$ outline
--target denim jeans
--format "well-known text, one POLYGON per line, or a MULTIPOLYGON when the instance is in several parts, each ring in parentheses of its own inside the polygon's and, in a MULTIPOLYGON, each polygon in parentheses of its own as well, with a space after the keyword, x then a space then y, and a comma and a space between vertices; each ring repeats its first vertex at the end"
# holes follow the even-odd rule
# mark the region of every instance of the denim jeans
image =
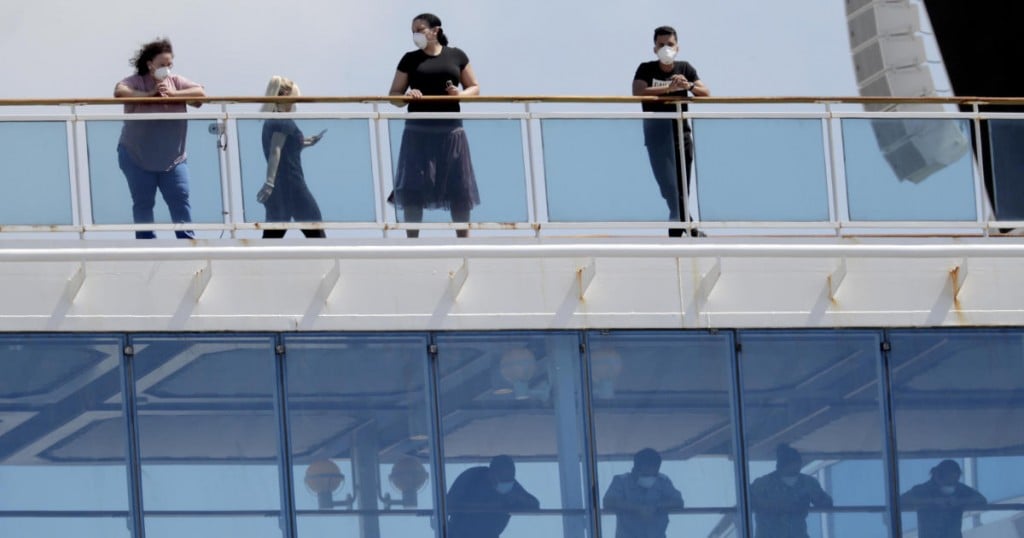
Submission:
MULTIPOLYGON (((133 202, 133 221, 138 224, 153 223, 156 192, 159 190, 168 207, 172 222, 177 223, 186 223, 191 222, 187 165, 184 161, 168 171, 151 171, 141 168, 123 146, 118 146, 118 164, 126 177, 133 202)), ((156 237, 153 231, 136 231, 136 239, 152 239, 156 237)), ((194 232, 190 230, 179 230, 174 232, 177 238, 194 238, 194 232)))

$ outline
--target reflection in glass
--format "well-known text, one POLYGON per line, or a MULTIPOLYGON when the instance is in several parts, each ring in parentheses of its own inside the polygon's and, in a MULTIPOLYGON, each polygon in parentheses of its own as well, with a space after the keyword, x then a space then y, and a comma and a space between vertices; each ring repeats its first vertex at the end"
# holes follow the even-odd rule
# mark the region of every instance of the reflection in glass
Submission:
POLYGON ((4 188, 3 194, 0 198, 0 224, 11 225, 52 225, 71 224, 72 220, 66 123, 62 122, 1 122, 0 127, 0 162, 4 163, 0 176, 4 188))
POLYGON ((853 331, 786 332, 741 332, 742 351, 740 357, 745 442, 747 446, 750 506, 754 517, 754 537, 764 538, 826 535, 836 537, 888 536, 885 477, 883 457, 881 409, 879 399, 880 333, 853 331))
POLYGON ((589 365, 599 489, 603 498, 602 535, 623 537, 638 536, 708 536, 715 530, 735 529, 737 510, 731 388, 732 339, 727 335, 622 332, 588 333, 589 365))
POLYGON ((0 420, 0 536, 77 536, 85 538, 124 537, 129 536, 128 515, 129 506, 126 474, 125 425, 121 388, 121 338, 79 335, 74 337, 31 336, 7 336, 0 338, 0 402, 4 403, 0 420))
POLYGON ((825 221, 829 219, 829 206, 824 143, 821 121, 816 119, 714 119, 698 118, 693 121, 697 186, 700 219, 707 221, 825 221))
POLYGON ((894 423, 899 459, 900 506, 905 534, 916 530, 919 537, 978 536, 1016 536, 1024 492, 1018 472, 1024 467, 1024 434, 1015 425, 1020 423, 1021 397, 1024 392, 1024 336, 1017 330, 986 330, 979 331, 893 331, 891 357, 894 423))
POLYGON ((280 536, 279 423, 276 407, 276 371, 273 338, 266 336, 206 337, 133 337, 133 373, 138 406, 138 428, 146 536, 280 536))
POLYGON ((998 220, 1024 220, 1024 180, 1024 154, 1021 150, 1024 146, 1024 120, 993 119, 988 121, 991 171, 992 193, 995 215, 998 220))
POLYGON ((652 169, 651 159, 645 148, 643 119, 546 119, 541 121, 544 153, 544 175, 546 183, 547 208, 549 219, 554 222, 594 222, 599 221, 622 222, 656 222, 669 220, 670 210, 660 191, 652 169))
POLYGON ((851 221, 968 221, 976 219, 975 192, 968 120, 843 119, 842 125, 847 194, 851 221))
POLYGON ((388 202, 397 203, 396 215, 400 222, 519 222, 527 221, 527 198, 522 140, 521 120, 481 119, 474 120, 416 119, 412 120, 391 120, 388 124, 395 190, 388 202), (422 215, 414 215, 417 207, 423 208, 422 215), (402 151, 406 152, 402 161, 402 151))
POLYGON ((430 407, 427 395, 428 369, 426 336, 384 336, 286 336, 287 397, 294 481, 292 485, 298 514, 298 529, 300 538, 352 535, 392 537, 432 536, 432 504, 430 407))
MULTIPOLYGON (((293 123, 306 138, 324 132, 323 136, 316 145, 304 150, 301 155, 303 176, 321 211, 323 222, 371 222, 375 220, 375 210, 369 129, 367 119, 297 119, 293 123)), ((242 198, 245 222, 266 222, 265 206, 257 202, 257 195, 267 178, 267 161, 264 155, 263 133, 268 121, 282 121, 265 119, 245 119, 237 121, 242 179, 242 198)))
POLYGON ((461 533, 469 528, 481 538, 510 538, 546 536, 585 537, 588 528, 584 497, 585 448, 583 443, 578 338, 574 333, 502 333, 490 335, 441 335, 437 338, 440 394, 448 506, 448 530, 461 533), (475 492, 484 502, 478 507, 471 501, 475 492))
MULTIPOLYGON (((93 221, 97 224, 129 224, 133 222, 133 206, 128 184, 118 162, 118 142, 124 121, 105 121, 96 120, 86 122, 86 126, 93 221)), ((188 187, 192 221, 198 223, 223 223, 223 210, 217 128, 216 120, 189 120, 186 142, 186 151, 189 180, 188 187)), ((172 223, 165 203, 159 201, 155 205, 155 223, 172 223)))

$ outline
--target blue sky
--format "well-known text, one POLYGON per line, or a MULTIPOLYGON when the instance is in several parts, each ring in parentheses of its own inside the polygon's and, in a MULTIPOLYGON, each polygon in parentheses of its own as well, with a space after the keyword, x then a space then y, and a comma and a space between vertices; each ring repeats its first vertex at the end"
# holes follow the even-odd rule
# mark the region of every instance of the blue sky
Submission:
POLYGON ((363 2, 327 0, 300 0, 290 4, 260 0, 181 0, 172 4, 147 0, 45 0, 38 2, 7 2, 0 23, 0 70, 11 83, 0 86, 0 98, 31 97, 108 96, 118 79, 130 73, 127 61, 139 44, 157 35, 167 35, 175 42, 177 72, 204 83, 211 95, 260 95, 271 74, 283 74, 299 81, 306 95, 361 95, 386 93, 400 55, 411 48, 409 22, 415 14, 428 10, 440 15, 453 44, 467 51, 479 77, 483 94, 557 94, 612 95, 628 93, 637 62, 653 59, 651 29, 662 24, 674 25, 680 32, 681 58, 690 60, 716 95, 853 95, 856 90, 847 39, 844 6, 842 0, 732 0, 725 2, 635 0, 628 2, 522 0, 513 4, 462 0, 363 2))

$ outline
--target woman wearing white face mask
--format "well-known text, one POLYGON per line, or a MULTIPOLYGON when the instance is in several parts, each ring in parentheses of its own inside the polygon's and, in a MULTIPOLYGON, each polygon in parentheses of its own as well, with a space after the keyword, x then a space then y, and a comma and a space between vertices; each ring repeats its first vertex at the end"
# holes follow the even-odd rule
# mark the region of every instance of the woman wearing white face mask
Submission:
MULTIPOLYGON (((135 223, 152 223, 156 191, 160 191, 168 207, 172 221, 176 223, 191 222, 188 179, 185 150, 187 120, 125 121, 118 146, 118 163, 126 177, 133 202, 133 219, 135 223)), ((174 55, 171 43, 166 39, 159 39, 144 45, 130 61, 137 72, 115 84, 114 97, 166 97, 167 102, 124 105, 124 113, 171 113, 186 112, 186 99, 206 96, 202 86, 172 72, 174 55)), ((142 239, 156 238, 152 231, 136 231, 136 237, 142 239)), ((176 233, 177 238, 194 238, 193 232, 179 229, 176 233)))
POLYGON ((916 535, 920 538, 963 538, 961 530, 964 517, 964 511, 971 508, 980 509, 987 503, 987 499, 979 492, 960 481, 962 473, 960 465, 956 461, 947 459, 942 461, 930 470, 930 480, 915 486, 900 496, 900 507, 902 511, 916 510, 918 526, 916 535))
MULTIPOLYGON (((450 210, 453 222, 468 222, 471 210, 480 200, 465 133, 460 119, 429 120, 413 119, 405 122, 397 167, 395 171, 393 201, 403 212, 403 222, 421 222, 424 208, 443 208, 450 210)), ((454 101, 422 101, 423 96, 479 96, 479 87, 468 58, 462 50, 449 46, 437 15, 425 13, 415 17, 412 23, 413 41, 418 49, 404 55, 400 61, 388 95, 407 95, 414 99, 409 105, 409 112, 460 112, 459 102, 454 101)), ((407 230, 408 237, 418 237, 418 230, 407 230)), ((468 230, 459 230, 457 236, 466 237, 468 230)), ((404 107, 405 101, 395 103, 404 107)))

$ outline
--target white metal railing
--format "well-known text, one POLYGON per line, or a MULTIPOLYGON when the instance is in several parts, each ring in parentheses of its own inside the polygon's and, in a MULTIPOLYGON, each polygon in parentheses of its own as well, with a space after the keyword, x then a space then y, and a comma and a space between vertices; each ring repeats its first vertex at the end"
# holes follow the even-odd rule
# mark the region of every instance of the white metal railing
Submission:
MULTIPOLYGON (((261 98, 207 99, 220 107, 217 112, 127 115, 90 109, 94 107, 148 99, 40 100, 0 101, 0 123, 65 122, 71 206, 69 222, 6 224, 0 213, 0 237, 21 232, 59 232, 86 235, 143 230, 190 230, 244 236, 257 230, 317 228, 386 236, 393 230, 415 229, 430 230, 510 230, 540 236, 548 229, 559 235, 563 230, 663 234, 666 228, 700 229, 727 235, 875 235, 880 234, 987 235, 997 229, 1024 227, 1024 222, 994 220, 983 181, 984 154, 977 139, 970 148, 975 215, 974 219, 904 220, 851 219, 845 170, 842 121, 868 119, 907 120, 933 119, 966 121, 977 131, 987 119, 1024 121, 1024 114, 982 110, 982 104, 1024 104, 1024 99, 959 98, 955 99, 783 98, 693 99, 690 112, 646 113, 625 110, 579 111, 536 110, 536 103, 582 103, 594 107, 610 105, 633 106, 651 98, 505 97, 462 99, 490 103, 514 103, 519 110, 496 112, 465 112, 457 114, 413 114, 380 107, 393 98, 373 97, 275 99, 290 102, 361 104, 363 111, 316 111, 264 114, 242 109, 242 105, 276 100, 261 98), (543 125, 551 120, 629 120, 681 118, 699 122, 706 120, 818 120, 821 124, 821 146, 826 169, 822 176, 827 194, 827 218, 816 220, 782 220, 728 219, 701 220, 699 189, 708 179, 696 174, 697 193, 686 200, 690 222, 666 222, 655 219, 624 222, 613 218, 599 222, 552 218, 549 209, 549 181, 545 174, 548 161, 543 139, 543 125), (416 118, 519 121, 526 211, 525 217, 511 222, 431 223, 402 223, 385 200, 392 187, 390 121, 416 118), (238 121, 286 117, 298 120, 366 120, 373 196, 373 219, 364 222, 330 221, 311 223, 268 223, 245 217, 243 175, 238 121), (217 150, 223 221, 182 224, 134 224, 130 222, 108 222, 95 218, 95 178, 91 178, 87 126, 93 123, 162 119, 216 122, 223 145, 217 150), (836 105, 869 103, 925 104, 972 104, 971 112, 868 112, 837 110, 836 105), (70 112, 21 114, 4 114, 5 106, 49 106, 70 105, 70 112), (707 105, 754 104, 766 110, 709 110, 707 105), (817 110, 770 110, 794 104, 816 106, 817 110)), ((696 142, 696 159, 699 164, 702 150, 699 135, 696 142)))

